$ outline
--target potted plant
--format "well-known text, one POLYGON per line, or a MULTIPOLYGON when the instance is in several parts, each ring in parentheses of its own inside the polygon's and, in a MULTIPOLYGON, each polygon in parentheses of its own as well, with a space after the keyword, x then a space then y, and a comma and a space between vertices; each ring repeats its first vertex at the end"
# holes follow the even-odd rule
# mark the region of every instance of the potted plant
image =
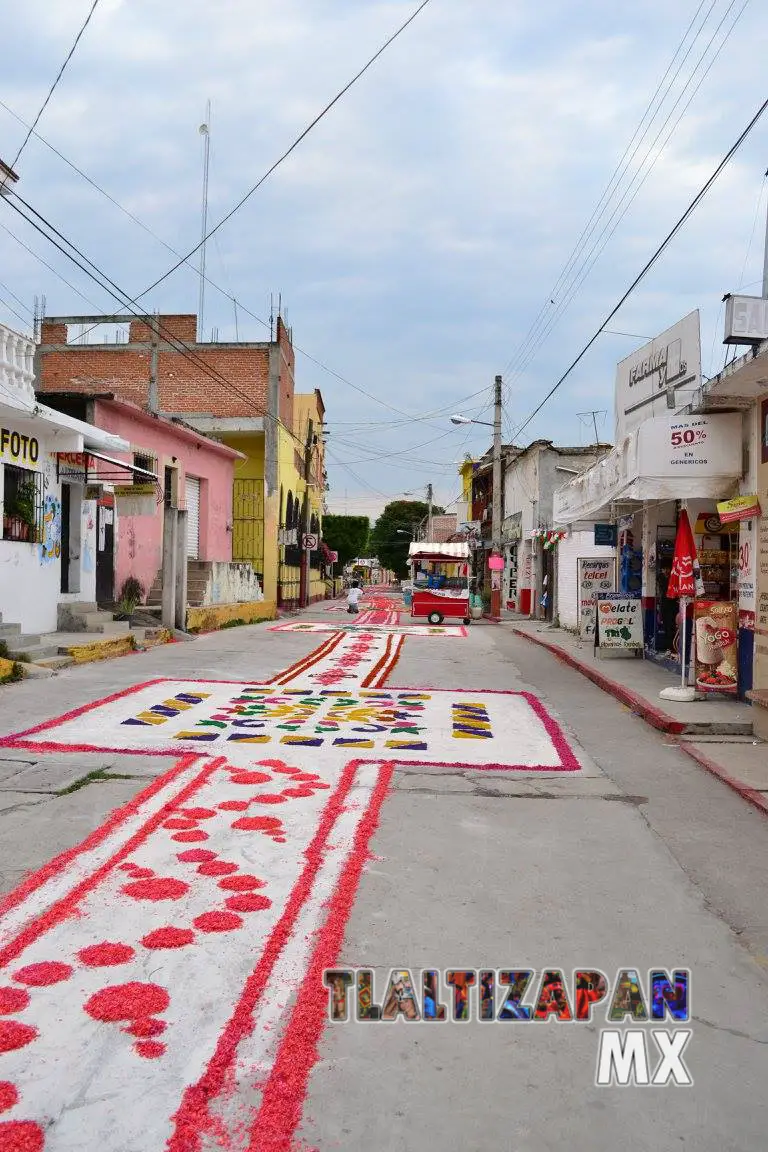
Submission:
POLYGON ((128 577, 123 583, 120 593, 120 597, 114 618, 119 621, 131 621, 136 609, 143 599, 144 589, 140 581, 134 577, 128 577))
POLYGON ((34 541, 36 522, 36 491, 34 482, 26 482, 19 485, 15 493, 5 500, 4 507, 4 536, 27 542, 31 537, 34 541))

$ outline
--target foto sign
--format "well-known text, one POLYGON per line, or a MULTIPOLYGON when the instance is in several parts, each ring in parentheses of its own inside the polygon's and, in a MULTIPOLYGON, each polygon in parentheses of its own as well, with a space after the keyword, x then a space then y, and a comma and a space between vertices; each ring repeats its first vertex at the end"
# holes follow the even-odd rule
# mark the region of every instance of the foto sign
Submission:
POLYGON ((759 343, 768 338, 768 299, 745 296, 729 296, 726 303, 724 344, 748 344, 759 343))

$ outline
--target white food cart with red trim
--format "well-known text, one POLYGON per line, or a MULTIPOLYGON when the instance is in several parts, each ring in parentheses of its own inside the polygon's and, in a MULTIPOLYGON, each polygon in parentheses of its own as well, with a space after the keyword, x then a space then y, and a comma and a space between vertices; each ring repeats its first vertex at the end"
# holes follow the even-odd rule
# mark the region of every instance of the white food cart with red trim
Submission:
POLYGON ((461 620, 465 624, 470 623, 470 590, 469 567, 470 551, 467 543, 444 543, 412 542, 409 549, 409 561, 411 568, 413 585, 411 607, 411 618, 426 617, 431 625, 441 624, 444 619, 461 620))

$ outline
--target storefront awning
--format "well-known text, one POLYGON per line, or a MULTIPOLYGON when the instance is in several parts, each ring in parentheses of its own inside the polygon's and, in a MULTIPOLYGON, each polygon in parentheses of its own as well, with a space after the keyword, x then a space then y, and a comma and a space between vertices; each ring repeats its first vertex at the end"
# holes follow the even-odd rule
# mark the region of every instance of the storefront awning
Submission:
POLYGON ((742 419, 739 413, 653 418, 644 422, 606 456, 554 494, 553 520, 556 527, 603 517, 616 505, 682 499, 721 499, 729 494, 742 473, 742 419))

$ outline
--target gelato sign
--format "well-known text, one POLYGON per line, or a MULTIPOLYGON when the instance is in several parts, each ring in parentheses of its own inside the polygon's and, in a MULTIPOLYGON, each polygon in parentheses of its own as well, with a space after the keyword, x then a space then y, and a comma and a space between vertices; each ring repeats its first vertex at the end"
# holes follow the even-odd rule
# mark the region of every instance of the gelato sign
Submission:
POLYGON ((595 646, 604 649, 635 651, 642 650, 644 645, 642 603, 639 597, 628 597, 620 593, 614 594, 597 594, 597 624, 595 638, 595 646))

